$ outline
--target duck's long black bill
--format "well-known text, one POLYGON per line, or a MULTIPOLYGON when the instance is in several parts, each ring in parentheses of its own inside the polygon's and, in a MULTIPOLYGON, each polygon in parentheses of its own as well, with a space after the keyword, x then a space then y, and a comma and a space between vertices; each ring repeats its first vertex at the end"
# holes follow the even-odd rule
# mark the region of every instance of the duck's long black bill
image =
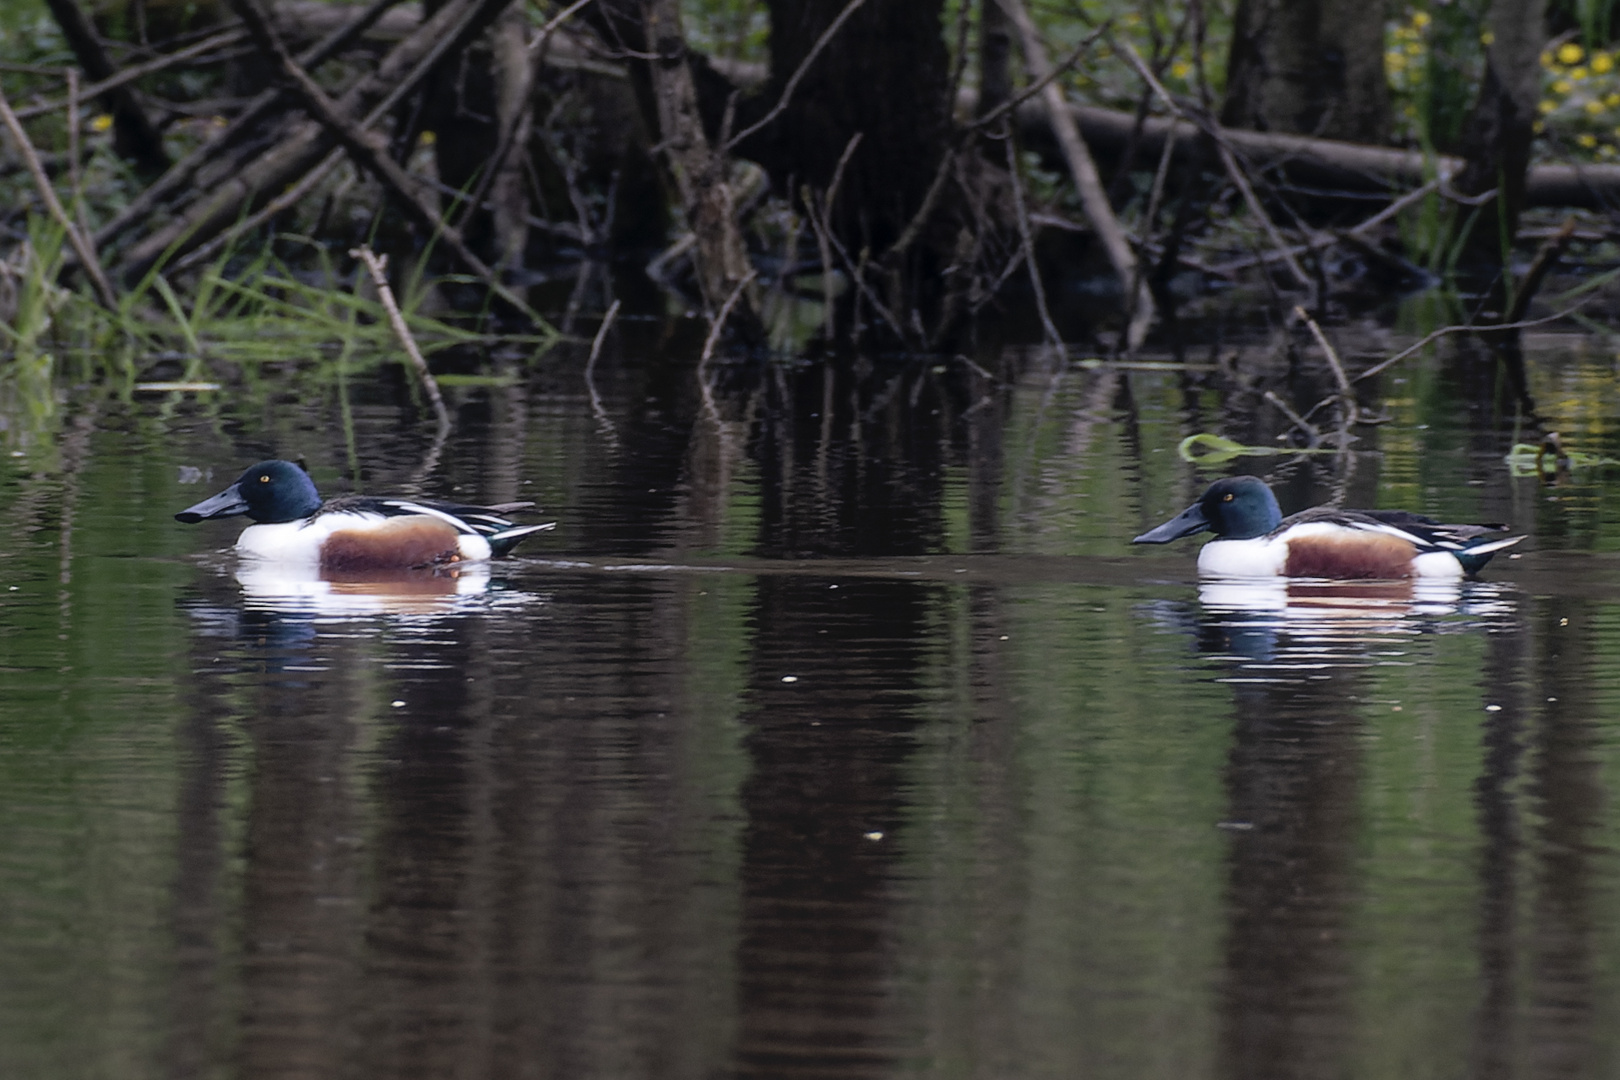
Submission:
POLYGON ((235 516, 247 513, 249 506, 240 494, 239 484, 233 484, 227 489, 174 515, 177 520, 184 523, 196 523, 209 519, 235 516))
POLYGON ((1209 529, 1211 525, 1201 508, 1201 504, 1195 504, 1179 515, 1155 528, 1132 539, 1132 544, 1156 544, 1165 543, 1209 529))

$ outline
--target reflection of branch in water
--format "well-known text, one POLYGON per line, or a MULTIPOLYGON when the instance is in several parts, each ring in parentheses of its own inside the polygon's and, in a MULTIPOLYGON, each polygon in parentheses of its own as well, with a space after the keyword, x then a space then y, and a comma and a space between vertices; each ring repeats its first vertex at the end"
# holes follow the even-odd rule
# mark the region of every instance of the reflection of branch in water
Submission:
POLYGON ((745 289, 757 275, 757 270, 752 269, 738 282, 714 319, 700 356, 697 373, 705 414, 718 427, 721 421, 714 398, 713 387, 708 371, 708 366, 728 318, 745 289))
POLYGON ((449 427, 441 425, 436 430, 433 441, 419 466, 412 474, 405 489, 407 494, 418 494, 427 478, 437 470, 450 431, 449 427))
POLYGON ((594 339, 584 371, 584 377, 590 400, 592 412, 607 442, 616 450, 619 445, 616 430, 606 412, 594 383, 594 369, 607 335, 621 307, 621 300, 615 299, 606 313, 594 339))

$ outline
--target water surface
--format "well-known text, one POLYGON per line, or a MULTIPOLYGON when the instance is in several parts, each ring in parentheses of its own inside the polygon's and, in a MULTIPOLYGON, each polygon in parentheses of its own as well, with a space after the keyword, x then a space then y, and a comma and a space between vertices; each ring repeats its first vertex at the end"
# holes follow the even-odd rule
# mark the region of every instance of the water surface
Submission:
MULTIPOLYGON (((46 409, 7 404, 0 496, 0 1075, 22 1077, 1306 1077, 1614 1076, 1619 1067, 1620 881, 1612 784, 1620 759, 1620 564, 1611 473, 1593 469, 1550 487, 1503 464, 1516 432, 1484 380, 1440 354, 1392 373, 1382 388, 1393 416, 1346 458, 1259 458, 1227 467, 1268 474, 1289 510, 1327 499, 1513 523, 1533 539, 1451 596, 1389 591, 1235 600, 1197 587, 1194 548, 1131 550, 1124 540, 1185 506, 1215 474, 1181 462, 1175 444, 1199 429, 1263 443, 1277 424, 1204 376, 1064 365, 1023 354, 817 366, 717 363, 706 381, 635 323, 586 384, 576 354, 558 354, 496 386, 456 389, 458 427, 441 447, 395 374, 289 369, 209 395, 145 395, 74 386, 46 409), (304 457, 323 490, 403 491, 490 502, 533 498, 560 524, 484 574, 330 590, 255 579, 226 554, 237 524, 177 525, 170 516, 269 454, 304 457)), ((1620 458, 1613 369, 1584 343, 1545 341, 1536 356, 1537 400, 1581 450, 1620 458)))

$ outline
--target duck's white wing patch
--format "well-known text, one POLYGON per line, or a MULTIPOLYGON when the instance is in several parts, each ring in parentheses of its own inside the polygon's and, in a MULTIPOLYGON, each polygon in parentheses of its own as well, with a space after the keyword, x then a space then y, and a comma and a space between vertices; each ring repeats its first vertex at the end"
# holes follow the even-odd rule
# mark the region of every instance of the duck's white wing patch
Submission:
POLYGON ((404 500, 384 500, 385 505, 398 509, 410 514, 419 514, 434 517, 444 521, 463 533, 477 533, 476 529, 466 521, 456 515, 424 505, 404 500))

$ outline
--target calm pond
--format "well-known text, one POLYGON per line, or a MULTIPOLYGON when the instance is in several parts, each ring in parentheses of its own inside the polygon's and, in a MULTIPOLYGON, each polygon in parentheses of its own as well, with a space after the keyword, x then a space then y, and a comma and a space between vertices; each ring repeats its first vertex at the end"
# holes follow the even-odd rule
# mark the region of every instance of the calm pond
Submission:
MULTIPOLYGON (((54 400, 0 387, 0 1077, 463 1077, 1615 1077, 1620 1060, 1620 466, 1592 466, 1551 487, 1509 468, 1514 421, 1493 405, 1493 373, 1470 374, 1444 345, 1388 372, 1378 399, 1391 414, 1346 456, 1244 457, 1214 469, 1184 463, 1177 443, 1199 430, 1269 443, 1279 418, 1234 402, 1211 373, 1062 363, 1028 352, 828 364, 693 363, 702 327, 626 321, 587 384, 582 347, 490 362, 503 381, 449 387, 458 422, 443 446, 392 365, 346 373, 294 362, 206 393, 125 393, 67 385, 54 400), (1512 524, 1531 538, 1453 594, 1363 593, 1343 603, 1242 604, 1197 586, 1194 542, 1133 550, 1129 537, 1183 509, 1213 477, 1238 470, 1271 478, 1288 512, 1328 499, 1512 524), (181 526, 171 516, 268 456, 303 457, 322 488, 537 503, 558 525, 485 573, 320 591, 256 577, 227 553, 242 520, 181 526)), ((1573 450, 1620 459, 1620 385, 1611 348, 1592 338, 1530 340, 1536 402, 1573 450)))

